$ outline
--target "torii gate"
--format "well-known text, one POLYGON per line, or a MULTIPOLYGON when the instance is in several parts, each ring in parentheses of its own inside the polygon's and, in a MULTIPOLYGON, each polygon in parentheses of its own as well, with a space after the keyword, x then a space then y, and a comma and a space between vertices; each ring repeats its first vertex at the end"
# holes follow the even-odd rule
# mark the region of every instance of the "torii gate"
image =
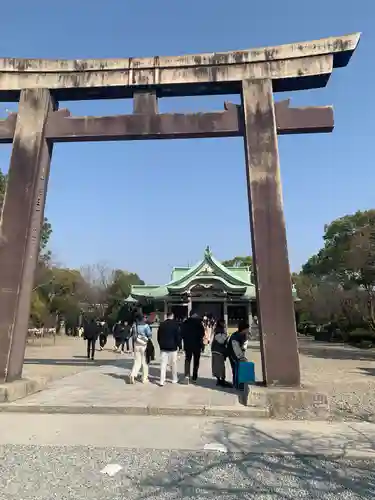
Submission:
POLYGON ((0 121, 0 142, 13 143, 7 188, 1 219, 0 258, 0 382, 9 382, 21 377, 26 341, 34 274, 37 262, 53 142, 94 141, 244 136, 248 197, 261 344, 263 378, 267 385, 300 386, 300 371, 296 330, 283 207, 277 140, 277 134, 317 132, 330 132, 333 128, 333 107, 289 108, 289 101, 274 103, 273 92, 325 87, 333 69, 347 65, 359 41, 360 33, 315 41, 233 52, 164 57, 117 59, 64 60, 0 59, 0 102, 19 101, 18 113, 0 121), (226 104, 224 112, 186 114, 158 114, 158 97, 228 94, 241 94, 242 106, 226 104), (58 111, 58 101, 93 99, 99 98, 134 98, 133 114, 101 117, 71 117, 67 110, 58 111))

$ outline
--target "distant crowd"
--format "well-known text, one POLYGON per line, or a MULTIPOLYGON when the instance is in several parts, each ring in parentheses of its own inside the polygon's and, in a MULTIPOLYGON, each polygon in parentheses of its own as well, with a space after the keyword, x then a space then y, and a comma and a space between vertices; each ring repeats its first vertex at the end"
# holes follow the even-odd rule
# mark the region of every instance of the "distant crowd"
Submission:
MULTIPOLYGON (((176 320, 172 312, 167 315, 167 319, 159 324, 157 331, 157 341, 160 351, 160 374, 159 385, 163 387, 166 381, 167 367, 170 366, 172 374, 171 382, 175 384, 179 382, 177 363, 179 352, 184 352, 185 356, 184 371, 180 379, 181 383, 197 383, 201 356, 207 347, 211 346, 211 357, 212 373, 219 386, 238 388, 238 369, 239 363, 246 360, 246 350, 249 331, 249 324, 245 321, 240 321, 237 330, 229 336, 225 321, 206 316, 201 317, 194 313, 182 322, 176 320), (232 374, 232 382, 227 382, 225 366, 227 358, 230 362, 232 374)), ((152 326, 143 315, 138 314, 131 324, 127 321, 117 321, 112 330, 114 341, 113 350, 121 354, 132 354, 134 359, 133 366, 128 378, 129 384, 134 384, 141 372, 140 380, 146 384, 149 379, 149 365, 155 358, 155 350, 152 337, 152 326)), ((86 323, 81 334, 87 340, 87 358, 94 361, 97 341, 99 340, 99 352, 106 346, 110 330, 106 322, 94 319, 86 323)))

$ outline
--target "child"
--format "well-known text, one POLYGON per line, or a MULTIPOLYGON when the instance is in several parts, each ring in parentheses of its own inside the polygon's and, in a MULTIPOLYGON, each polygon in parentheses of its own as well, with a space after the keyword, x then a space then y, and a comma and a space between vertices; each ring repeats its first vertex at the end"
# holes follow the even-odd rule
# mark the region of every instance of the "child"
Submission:
POLYGON ((212 357, 212 371, 213 375, 217 380, 217 385, 224 387, 229 387, 232 385, 225 381, 225 363, 227 355, 227 344, 228 336, 226 332, 225 322, 222 320, 218 320, 216 326, 214 333, 211 349, 212 357))

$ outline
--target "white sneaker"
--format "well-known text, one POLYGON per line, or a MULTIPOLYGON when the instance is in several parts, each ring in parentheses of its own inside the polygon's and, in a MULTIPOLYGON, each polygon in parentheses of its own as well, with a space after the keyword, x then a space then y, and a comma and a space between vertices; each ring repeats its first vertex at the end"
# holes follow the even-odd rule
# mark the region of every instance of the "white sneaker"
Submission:
POLYGON ((128 383, 130 384, 134 384, 135 382, 134 376, 130 375, 128 377, 128 383))
POLYGON ((164 386, 164 382, 162 383, 163 382, 159 382, 159 386, 162 387, 164 386))
POLYGON ((142 383, 145 384, 146 384, 150 381, 147 379, 142 379, 142 383))
POLYGON ((176 380, 172 380, 172 384, 177 384, 178 382, 177 378, 176 380))

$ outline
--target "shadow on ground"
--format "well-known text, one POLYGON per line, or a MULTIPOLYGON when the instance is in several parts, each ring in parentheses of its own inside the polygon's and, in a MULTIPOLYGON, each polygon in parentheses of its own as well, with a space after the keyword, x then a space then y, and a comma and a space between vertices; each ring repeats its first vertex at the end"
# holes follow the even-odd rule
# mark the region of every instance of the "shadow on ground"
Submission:
MULTIPOLYGON (((223 393, 238 394, 239 401, 242 401, 242 394, 238 393, 235 389, 231 388, 227 388, 221 387, 216 385, 216 379, 211 378, 199 377, 196 384, 190 383, 191 386, 196 387, 201 387, 206 389, 211 390, 217 391, 223 393)), ((158 385, 160 380, 160 369, 159 364, 155 362, 154 364, 149 365, 149 379, 151 383, 158 385)), ((116 379, 124 381, 124 383, 128 383, 128 374, 121 374, 108 372, 104 374, 116 379)), ((118 366, 131 370, 133 361, 130 359, 128 360, 121 360, 121 366, 119 362, 118 366)), ((184 386, 184 376, 180 372, 179 377, 179 384, 184 386)), ((170 380, 167 372, 167 386, 170 380)))
POLYGON ((26 365, 47 365, 74 366, 116 366, 121 366, 125 363, 128 362, 132 363, 132 359, 126 358, 100 359, 100 355, 96 357, 94 361, 88 359, 87 356, 82 355, 76 355, 69 359, 57 358, 46 359, 44 358, 25 358, 24 363, 26 365))
POLYGON ((362 460, 349 460, 346 456, 346 449, 355 447, 360 442, 371 450, 375 450, 375 444, 365 435, 359 432, 350 441, 343 434, 343 446, 338 456, 330 459, 317 456, 313 445, 307 446, 305 436, 302 432, 295 432, 289 442, 285 440, 280 441, 272 436, 256 428, 221 420, 210 437, 213 442, 228 449, 227 453, 217 452, 200 452, 192 454, 181 463, 178 453, 169 455, 165 470, 145 477, 140 483, 141 494, 137 496, 137 500, 160 499, 189 499, 193 498, 246 500, 255 498, 284 499, 308 498, 312 499, 335 498, 350 498, 373 499, 375 495, 375 474, 372 461, 362 460), (273 454, 264 453, 264 449, 277 452, 273 454), (307 453, 302 454, 300 444, 307 453), (249 453, 243 450, 249 450, 249 445, 253 451, 249 453))
POLYGON ((366 375, 371 376, 375 376, 375 368, 371 367, 358 367, 357 369, 359 370, 366 375))
POLYGON ((365 350, 342 344, 338 344, 322 343, 311 340, 303 340, 299 342, 299 353, 306 356, 325 359, 352 360, 364 361, 369 360, 375 360, 375 350, 371 349, 365 350))

